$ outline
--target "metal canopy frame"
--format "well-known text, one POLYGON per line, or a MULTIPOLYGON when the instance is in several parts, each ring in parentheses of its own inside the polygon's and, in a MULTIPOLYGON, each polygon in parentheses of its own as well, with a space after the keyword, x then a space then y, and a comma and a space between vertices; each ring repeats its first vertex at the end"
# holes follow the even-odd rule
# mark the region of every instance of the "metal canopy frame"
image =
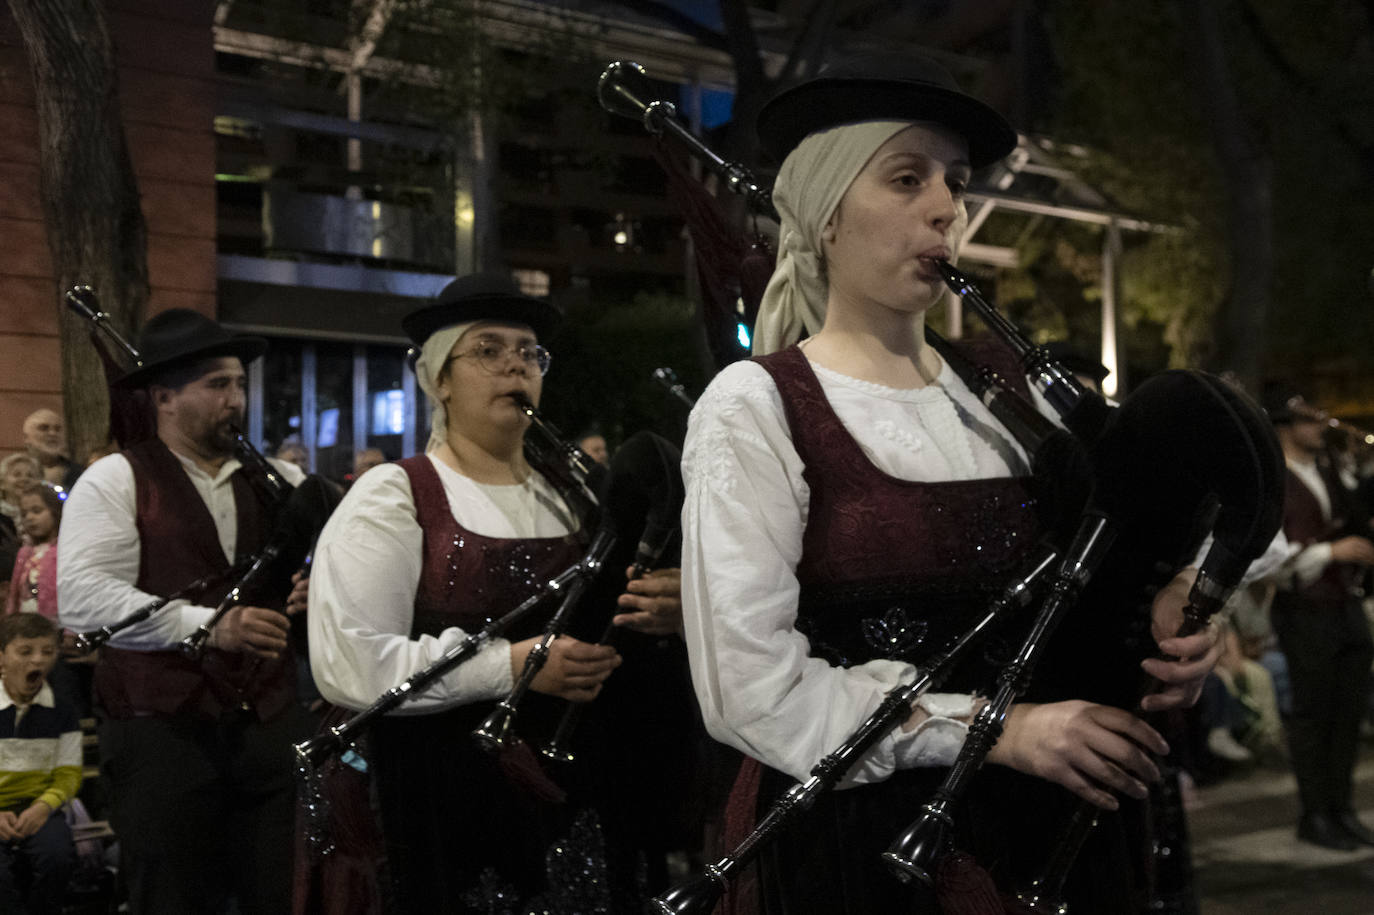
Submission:
MULTIPOLYGON (((1122 253, 1122 231, 1169 233, 1182 231, 1179 227, 1146 220, 1116 209, 1107 198, 1061 162, 1066 157, 1080 158, 1087 154, 1083 147, 1060 145, 1047 138, 1021 135, 1016 149, 968 194, 969 222, 960 252, 965 260, 1006 268, 1016 267, 1019 262, 1016 248, 981 244, 974 239, 996 209, 1103 226, 1104 232, 1102 251, 1102 299, 1100 361, 1110 371, 1101 388, 1110 397, 1125 388, 1125 367, 1118 348, 1119 259, 1122 253)), ((953 296, 949 300, 947 333, 954 338, 962 337, 963 321, 961 302, 953 296)))

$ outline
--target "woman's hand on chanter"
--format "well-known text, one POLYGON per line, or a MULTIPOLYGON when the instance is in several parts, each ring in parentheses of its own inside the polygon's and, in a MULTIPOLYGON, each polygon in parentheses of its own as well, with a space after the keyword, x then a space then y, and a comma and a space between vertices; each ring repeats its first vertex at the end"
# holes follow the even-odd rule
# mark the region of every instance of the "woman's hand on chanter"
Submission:
POLYGON ((228 651, 251 653, 266 659, 276 659, 287 649, 290 621, 285 615, 272 609, 241 605, 231 608, 212 630, 208 645, 228 651))
MULTIPOLYGON (((595 698, 607 677, 620 665, 622 659, 612 646, 589 644, 563 634, 556 638, 550 647, 549 654, 543 666, 531 683, 531 688, 538 692, 556 696, 574 702, 586 702, 595 698)), ((513 676, 518 679, 525 665, 527 657, 542 637, 535 637, 511 644, 511 662, 513 676)))
POLYGON ((1074 700, 1047 704, 1016 704, 1009 709, 1002 737, 989 754, 988 760, 1060 784, 1098 807, 1114 811, 1119 805, 1112 791, 1141 799, 1148 794, 1147 782, 1158 781, 1161 774, 1148 753, 1167 754, 1169 746, 1156 731, 1139 718, 1121 709, 1074 700))
MULTIPOLYGON (((613 624, 651 635, 681 635, 683 630, 681 591, 681 573, 678 567, 652 570, 639 579, 629 579, 625 592, 620 595, 617 604, 622 611, 612 618, 613 624)), ((633 572, 633 566, 626 569, 627 579, 633 572)))
POLYGON ((1188 605, 1188 597, 1197 573, 1196 569, 1189 568, 1180 573, 1155 596, 1152 606, 1152 634, 1163 657, 1146 659, 1140 664, 1143 670, 1158 681, 1156 687, 1141 700, 1141 709, 1148 712, 1191 707, 1199 698, 1207 675, 1215 668, 1224 648, 1220 624, 1213 619, 1200 631, 1184 638, 1175 636, 1184 620, 1183 609, 1188 605))

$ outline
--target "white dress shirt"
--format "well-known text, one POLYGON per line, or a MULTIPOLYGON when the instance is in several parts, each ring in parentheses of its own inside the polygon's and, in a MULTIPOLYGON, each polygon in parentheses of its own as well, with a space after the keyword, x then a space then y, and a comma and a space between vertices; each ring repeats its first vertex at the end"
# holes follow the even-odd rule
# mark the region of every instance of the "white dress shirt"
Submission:
MULTIPOLYGON (((319 691, 330 702, 352 709, 364 709, 386 691, 437 660, 469 634, 454 626, 436 635, 411 639, 414 603, 421 574, 423 534, 419 526, 408 476, 398 464, 380 465, 359 478, 330 519, 317 544, 310 586, 308 621, 311 666, 319 691)), ((576 522, 555 489, 536 472, 522 484, 503 486, 479 484, 430 455, 455 520, 469 532, 496 538, 542 538, 563 536, 576 530, 576 522)), ((394 714, 420 714, 506 695, 512 685, 509 641, 497 637, 473 657, 400 706, 394 714)))
MULTIPOLYGON (((1320 541, 1300 548, 1283 570, 1289 574, 1279 578, 1276 583, 1280 588, 1307 587, 1320 578, 1332 561, 1332 542, 1320 541)), ((1329 524, 1332 516, 1330 495, 1314 460, 1300 462, 1288 459, 1285 465, 1311 493, 1319 505, 1323 519, 1329 524)))
MULTIPOLYGON (((139 573, 140 539, 136 524, 136 486, 132 466, 121 453, 100 458, 81 475, 65 503, 58 541, 58 605, 61 625, 79 633, 118 623, 158 597, 134 587, 139 573)), ((211 617, 214 609, 184 600, 169 603, 145 621, 120 632, 109 641, 116 647, 137 650, 158 650, 173 647, 211 617)), ((191 459, 173 451, 209 512, 228 563, 236 562, 237 514, 230 477, 241 464, 231 457, 212 478, 191 459)), ((269 458, 288 483, 297 485, 305 474, 295 465, 269 458)))

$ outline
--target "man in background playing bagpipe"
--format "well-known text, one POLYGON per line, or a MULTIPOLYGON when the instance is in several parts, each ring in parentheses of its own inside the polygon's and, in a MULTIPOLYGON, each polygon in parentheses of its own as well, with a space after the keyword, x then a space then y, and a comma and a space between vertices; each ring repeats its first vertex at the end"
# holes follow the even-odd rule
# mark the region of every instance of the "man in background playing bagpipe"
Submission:
MULTIPOLYGON (((235 428, 244 418, 245 364, 264 353, 266 340, 234 335, 199 313, 176 308, 151 318, 139 338, 141 364, 116 382, 125 389, 144 388, 156 415, 156 436, 99 460, 79 479, 66 504, 59 544, 58 592, 61 624, 85 632, 119 623, 158 597, 168 597, 207 575, 218 579, 188 600, 172 601, 144 622, 121 630, 104 648, 95 675, 103 775, 108 781, 131 908, 133 912, 219 912, 232 896, 244 912, 288 911, 294 790, 291 744, 309 728, 295 700, 294 667, 287 645, 288 618, 279 611, 288 593, 247 593, 210 631, 207 649, 199 659, 179 650, 180 643, 212 618, 212 609, 232 586, 232 570, 261 551, 271 532, 273 509, 234 454, 235 428)), ((283 465, 274 468, 289 485, 303 479, 298 469, 283 465)))

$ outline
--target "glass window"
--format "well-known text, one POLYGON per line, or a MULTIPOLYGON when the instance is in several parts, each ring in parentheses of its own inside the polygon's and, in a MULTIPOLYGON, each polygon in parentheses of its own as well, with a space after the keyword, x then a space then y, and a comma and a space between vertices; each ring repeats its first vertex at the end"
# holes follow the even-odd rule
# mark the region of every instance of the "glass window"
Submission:
POLYGON ((367 351, 367 389, 369 400, 369 424, 365 446, 380 449, 388 460, 396 460, 403 456, 402 441, 406 423, 414 420, 407 415, 402 376, 404 349, 396 347, 368 346, 367 351))
POLYGON ((361 348, 352 343, 307 341, 275 337, 263 362, 260 393, 264 413, 262 436, 265 454, 275 455, 284 443, 308 444, 305 416, 314 415, 314 471, 342 482, 353 470, 356 452, 366 447, 380 448, 390 462, 423 451, 430 430, 426 399, 405 365, 406 351, 403 347, 370 345, 361 348), (365 384, 366 397, 359 405, 363 427, 355 432, 354 395, 356 370, 364 374, 356 380, 365 384), (313 385, 304 375, 312 361, 305 358, 307 347, 314 353, 313 385), (312 403, 303 405, 305 393, 313 391, 312 403), (354 359, 361 350, 363 360, 354 359))
POLYGON ((299 441, 303 431, 301 419, 302 344, 298 341, 274 337, 264 358, 263 387, 263 440, 268 454, 274 454, 284 441, 291 437, 299 441))
POLYGON ((341 480, 352 471, 355 440, 353 425, 353 343, 319 342, 315 344, 317 356, 316 371, 316 440, 314 468, 316 472, 332 479, 341 480))

